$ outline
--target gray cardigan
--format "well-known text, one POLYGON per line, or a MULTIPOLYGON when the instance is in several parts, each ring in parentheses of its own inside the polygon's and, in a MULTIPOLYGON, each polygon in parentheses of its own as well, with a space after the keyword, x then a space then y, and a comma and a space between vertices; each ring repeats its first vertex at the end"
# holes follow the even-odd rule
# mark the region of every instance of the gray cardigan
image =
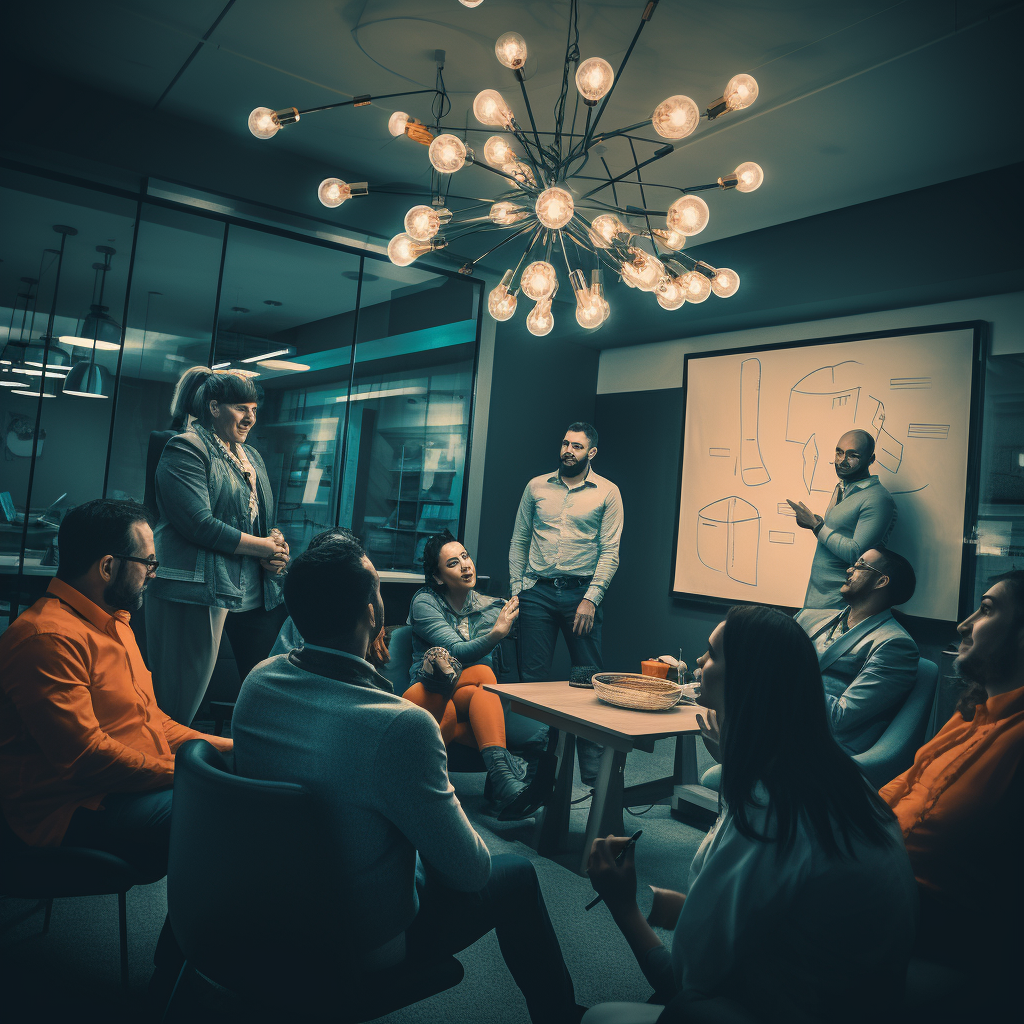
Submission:
POLYGON ((897 510, 894 498, 874 475, 867 477, 868 483, 854 491, 826 512, 823 525, 819 531, 804 603, 804 608, 843 608, 845 603, 839 591, 846 578, 846 570, 867 550, 884 545, 896 522, 897 510))
POLYGON ((442 594, 424 586, 413 596, 407 621, 413 632, 410 682, 417 681, 426 649, 437 646, 443 647, 460 662, 463 668, 480 663, 492 666, 495 643, 489 639, 489 635, 505 603, 499 599, 480 594, 475 590, 470 591, 461 612, 456 612, 442 594))
POLYGON ((336 881, 342 888, 352 912, 338 927, 365 952, 387 943, 406 930, 419 908, 415 880, 416 852, 451 888, 466 892, 480 891, 490 874, 488 849, 467 818, 448 779, 446 756, 438 725, 429 713, 390 691, 390 683, 361 658, 317 651, 318 659, 329 659, 335 678, 304 669, 288 655, 274 656, 254 668, 243 684, 232 719, 236 772, 250 778, 296 782, 308 786, 324 810, 319 824, 336 852, 336 881))
MULTIPOLYGON (((252 445, 242 445, 255 472, 260 519, 256 525, 250 524, 248 486, 238 469, 228 460, 206 430, 193 427, 167 440, 156 470, 156 500, 160 518, 154 533, 156 554, 160 565, 149 589, 162 600, 232 609, 242 604, 241 574, 244 556, 233 554, 244 531, 266 537, 275 521, 274 500, 263 459, 252 445)), ((270 573, 262 572, 265 609, 276 608, 283 600, 279 583, 270 573)))

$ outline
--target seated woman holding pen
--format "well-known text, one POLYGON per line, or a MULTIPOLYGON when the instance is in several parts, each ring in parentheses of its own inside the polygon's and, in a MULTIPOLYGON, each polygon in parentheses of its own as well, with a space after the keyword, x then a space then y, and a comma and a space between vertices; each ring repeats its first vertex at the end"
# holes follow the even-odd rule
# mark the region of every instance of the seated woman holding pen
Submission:
POLYGON ((722 811, 692 860, 687 895, 655 889, 655 906, 646 921, 638 908, 633 849, 616 865, 615 858, 629 840, 612 837, 595 841, 587 870, 666 1010, 644 1004, 606 1004, 587 1013, 585 1023, 641 1024, 657 1020, 853 1021, 870 1019, 900 1002, 915 928, 917 901, 914 880, 896 819, 831 736, 816 655, 807 634, 789 617, 768 607, 738 606, 715 629, 701 659, 702 733, 720 746, 722 811), (651 925, 674 929, 670 952, 651 925))
POLYGON ((518 598, 506 602, 476 593, 476 567, 464 546, 447 531, 429 538, 424 549, 424 585, 411 600, 408 624, 413 629, 411 683, 403 696, 431 713, 438 721, 445 744, 458 743, 478 748, 486 764, 494 809, 502 821, 531 816, 544 801, 547 787, 540 783, 535 787, 527 777, 527 764, 507 750, 504 712, 498 696, 482 687, 497 680, 492 665, 493 649, 507 636, 518 614, 518 598))

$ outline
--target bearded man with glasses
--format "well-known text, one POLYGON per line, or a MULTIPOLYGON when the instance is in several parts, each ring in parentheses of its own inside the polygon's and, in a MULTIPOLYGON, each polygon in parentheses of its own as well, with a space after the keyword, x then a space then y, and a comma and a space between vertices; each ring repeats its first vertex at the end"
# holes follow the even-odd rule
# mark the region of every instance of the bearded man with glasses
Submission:
POLYGON ((866 751, 878 740, 905 700, 916 680, 920 653, 915 642, 893 616, 891 608, 911 600, 917 581, 912 566, 903 556, 883 548, 871 548, 846 569, 846 579, 839 591, 844 603, 843 610, 804 608, 794 616, 814 643, 824 684, 827 708, 834 738, 852 756, 866 751))

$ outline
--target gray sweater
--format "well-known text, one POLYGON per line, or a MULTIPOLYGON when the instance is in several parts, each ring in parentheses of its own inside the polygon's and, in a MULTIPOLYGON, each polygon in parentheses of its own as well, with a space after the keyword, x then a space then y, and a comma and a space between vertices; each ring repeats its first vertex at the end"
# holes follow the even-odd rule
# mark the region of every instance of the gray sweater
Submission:
POLYGON ((306 784, 325 809, 322 825, 335 851, 338 876, 347 882, 352 916, 339 926, 358 932, 367 951, 380 947, 405 931, 418 911, 415 883, 416 853, 452 888, 472 893, 481 889, 489 878, 490 860, 486 846, 466 816, 448 779, 446 756, 438 725, 429 713, 391 692, 390 683, 362 659, 340 654, 329 657, 342 680, 304 670, 281 654, 259 664, 244 681, 232 720, 236 772, 250 778, 306 784))

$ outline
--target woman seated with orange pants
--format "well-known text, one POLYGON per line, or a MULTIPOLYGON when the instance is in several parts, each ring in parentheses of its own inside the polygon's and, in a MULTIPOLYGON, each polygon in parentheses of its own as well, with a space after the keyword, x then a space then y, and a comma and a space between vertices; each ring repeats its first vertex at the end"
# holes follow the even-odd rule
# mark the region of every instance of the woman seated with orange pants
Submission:
POLYGON ((458 743, 478 748, 487 768, 494 808, 502 821, 523 818, 534 813, 546 794, 528 784, 526 763, 506 749, 505 717, 499 696, 482 688, 484 684, 497 682, 492 666, 493 650, 509 632, 518 614, 518 598, 506 602, 477 593, 475 564, 464 547, 447 531, 429 538, 424 551, 424 585, 411 600, 408 624, 413 629, 411 683, 403 696, 429 711, 438 721, 445 744, 458 743))

